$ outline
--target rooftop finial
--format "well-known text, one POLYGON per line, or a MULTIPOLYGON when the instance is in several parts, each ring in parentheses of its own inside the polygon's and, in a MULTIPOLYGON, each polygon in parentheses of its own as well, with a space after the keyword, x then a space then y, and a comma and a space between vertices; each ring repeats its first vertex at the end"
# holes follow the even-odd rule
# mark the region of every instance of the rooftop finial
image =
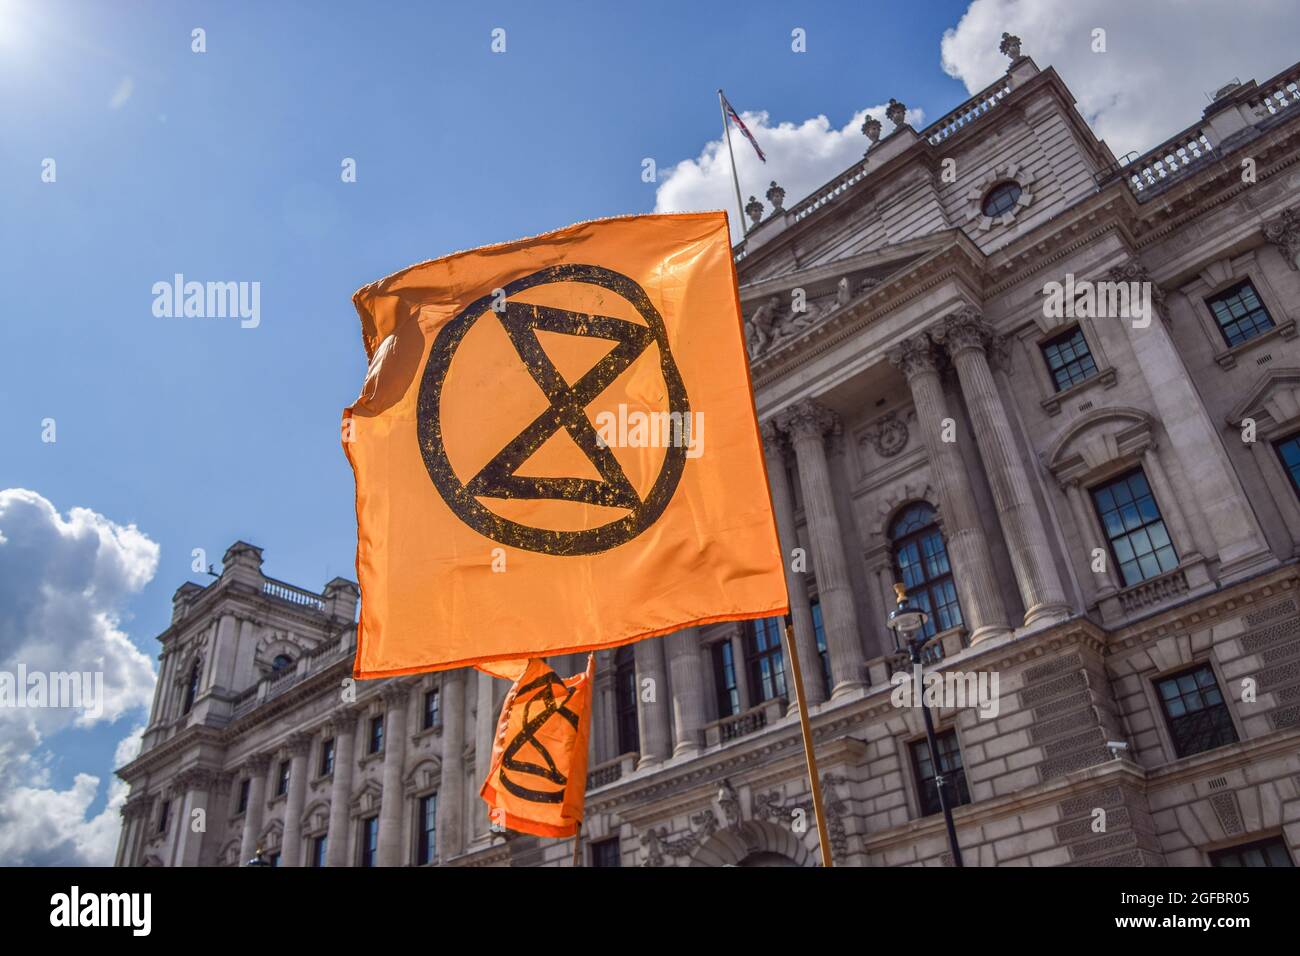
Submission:
POLYGON ((891 98, 886 109, 886 118, 897 127, 905 124, 906 109, 905 105, 896 99, 891 98))
POLYGON ((763 204, 751 195, 748 202, 744 208, 745 213, 749 216, 752 221, 753 225, 757 225, 762 218, 763 210, 763 204))
POLYGON ((773 180, 765 195, 768 200, 772 205, 774 214, 783 211, 783 203, 786 191, 773 180))
POLYGON ((1021 57, 1021 38, 1006 32, 1003 32, 999 48, 1000 52, 1009 57, 1013 63, 1021 57))

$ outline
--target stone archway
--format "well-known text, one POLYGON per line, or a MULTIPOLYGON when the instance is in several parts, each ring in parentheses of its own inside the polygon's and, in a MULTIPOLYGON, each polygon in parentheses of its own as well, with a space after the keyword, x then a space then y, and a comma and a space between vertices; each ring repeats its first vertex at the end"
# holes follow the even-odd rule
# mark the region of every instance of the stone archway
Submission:
POLYGON ((815 866, 815 858, 801 840, 789 829, 766 821, 751 820, 715 833, 701 845, 691 857, 690 866, 815 866))

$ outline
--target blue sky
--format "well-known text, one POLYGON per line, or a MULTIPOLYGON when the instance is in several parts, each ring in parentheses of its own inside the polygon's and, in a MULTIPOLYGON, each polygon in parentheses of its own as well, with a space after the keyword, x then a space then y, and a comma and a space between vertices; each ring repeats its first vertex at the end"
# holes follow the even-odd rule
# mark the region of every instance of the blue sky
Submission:
MULTIPOLYGON (((215 564, 236 538, 263 546, 268 574, 317 590, 334 575, 354 577, 353 483, 338 441, 340 411, 356 397, 366 366, 351 295, 358 287, 411 263, 596 217, 652 211, 661 185, 642 181, 642 159, 652 157, 662 171, 695 159, 719 136, 718 86, 741 111, 765 111, 755 129, 824 116, 832 133, 895 95, 932 122, 1006 67, 995 51, 1001 28, 1020 31, 1041 67, 1055 62, 1090 120, 1114 131, 1116 151, 1149 145, 1198 117, 1203 93, 1233 75, 1263 79, 1289 63, 1288 30, 1261 30, 1247 17, 1202 14, 1133 25, 1147 15, 1118 0, 843 3, 491 3, 126 0, 0 0, 0 273, 6 289, 0 341, 0 488, 30 488, 63 513, 81 506, 119 525, 133 524, 161 548, 153 580, 126 600, 121 628, 151 658, 197 547, 215 564), (260 282, 261 325, 244 330, 236 319, 155 318, 151 286, 178 273, 199 281, 260 282), (1162 90, 1160 104, 1125 78, 1170 62, 1182 83, 1162 90), (1113 59, 1088 59, 1088 32, 1095 22, 1113 25, 1113 59), (948 73, 941 65, 941 37, 971 11, 952 49, 948 73), (357 183, 341 182, 342 159, 356 159, 357 183), (492 29, 506 30, 506 53, 490 51, 492 29), (807 53, 791 52, 794 28, 806 30, 807 53), (190 50, 195 27, 206 30, 206 53, 190 50), (42 442, 42 421, 56 421, 57 442, 42 442), (56 160, 57 181, 41 182, 46 158, 56 160)), ((101 779, 91 814, 102 808, 115 745, 143 713, 47 736, 50 788, 68 788, 80 771, 101 779)), ((761 171, 781 179, 805 158, 788 150, 761 171)), ((734 216, 729 182, 719 196, 734 216)), ((750 176, 745 194, 767 187, 750 176)))
MULTIPOLYGON (((34 489, 63 513, 77 505, 138 528, 161 546, 157 574, 129 603, 123 629, 151 658, 197 547, 217 564, 226 545, 241 537, 266 548, 266 573, 312 588, 354 572, 353 478, 338 444, 339 413, 357 394, 366 366, 350 295, 360 286, 410 263, 595 217, 653 210, 656 184, 641 181, 642 158, 653 157, 661 168, 693 156, 719 134, 718 85, 739 108, 797 121, 825 112, 833 126, 903 90, 932 116, 965 99, 965 90, 938 67, 938 38, 960 18, 964 3, 873 5, 746 3, 726 12, 720 4, 484 4, 275 2, 0 2, 1 234, 7 295, 3 322, 0 486, 34 489), (155 318, 151 286, 178 272, 190 279, 261 282, 261 325, 244 330, 235 319, 155 318), (807 30, 808 53, 791 52, 793 28, 807 30), (340 181, 344 157, 357 160, 357 183, 340 181), (491 53, 491 30, 506 29, 506 53, 491 53), (206 30, 207 53, 190 51, 194 27, 206 30), (42 420, 55 419, 57 441, 41 442, 42 420), (45 158, 56 160, 56 182, 40 180, 45 158)), ((125 721, 53 735, 50 786, 66 787, 78 771, 107 778, 125 721)))

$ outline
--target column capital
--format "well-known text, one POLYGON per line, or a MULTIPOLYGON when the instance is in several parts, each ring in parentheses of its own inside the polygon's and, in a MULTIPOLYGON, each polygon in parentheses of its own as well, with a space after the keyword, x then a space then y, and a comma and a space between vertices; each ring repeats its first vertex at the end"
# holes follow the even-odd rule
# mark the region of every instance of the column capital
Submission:
POLYGON ((1151 288, 1151 299, 1159 311, 1162 318, 1166 316, 1164 291, 1152 280, 1149 270, 1138 260, 1134 258, 1129 258, 1107 271, 1106 278, 1111 282, 1137 282, 1148 283, 1151 288))
POLYGON ((272 758, 270 753, 261 752, 253 754, 246 758, 239 768, 250 776, 255 776, 265 774, 269 768, 272 758))
POLYGON ((185 791, 193 789, 207 789, 211 787, 215 779, 215 775, 212 770, 200 767, 191 767, 178 774, 174 779, 174 783, 179 791, 185 791))
POLYGON ((819 439, 832 430, 839 420, 837 414, 814 399, 808 398, 800 401, 781 412, 777 418, 777 425, 794 440, 813 437, 819 439))
POLYGON ((992 327, 983 320, 982 313, 973 306, 968 305, 944 318, 938 328, 931 334, 934 341, 944 346, 950 356, 955 357, 962 352, 973 349, 984 352, 994 337, 992 327))
POLYGON ((938 373, 938 356, 933 343, 926 333, 918 333, 898 343, 887 351, 886 356, 891 365, 901 371, 909 383, 917 376, 926 373, 938 373))
POLYGON ((410 688, 407 684, 394 682, 385 685, 380 691, 380 697, 388 707, 402 706, 410 697, 410 688))
POLYGON ((787 440, 785 435, 775 418, 769 418, 759 424, 760 435, 765 452, 784 457, 787 440))
POLYGON ((314 735, 306 732, 299 732, 291 735, 286 739, 283 746, 286 752, 292 757, 306 755, 309 751, 314 739, 314 735))

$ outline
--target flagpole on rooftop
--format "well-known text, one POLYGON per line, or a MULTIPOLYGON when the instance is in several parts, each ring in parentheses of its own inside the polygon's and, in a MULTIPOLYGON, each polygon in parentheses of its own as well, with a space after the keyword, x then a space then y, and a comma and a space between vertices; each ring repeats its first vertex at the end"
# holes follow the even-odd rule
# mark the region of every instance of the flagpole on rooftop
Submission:
POLYGON ((730 159, 737 203, 740 217, 738 221, 742 229, 742 236, 746 231, 744 213, 744 205, 738 181, 737 171, 730 136, 730 123, 727 116, 723 89, 718 89, 720 111, 722 115, 724 131, 724 138, 726 142, 730 159))

